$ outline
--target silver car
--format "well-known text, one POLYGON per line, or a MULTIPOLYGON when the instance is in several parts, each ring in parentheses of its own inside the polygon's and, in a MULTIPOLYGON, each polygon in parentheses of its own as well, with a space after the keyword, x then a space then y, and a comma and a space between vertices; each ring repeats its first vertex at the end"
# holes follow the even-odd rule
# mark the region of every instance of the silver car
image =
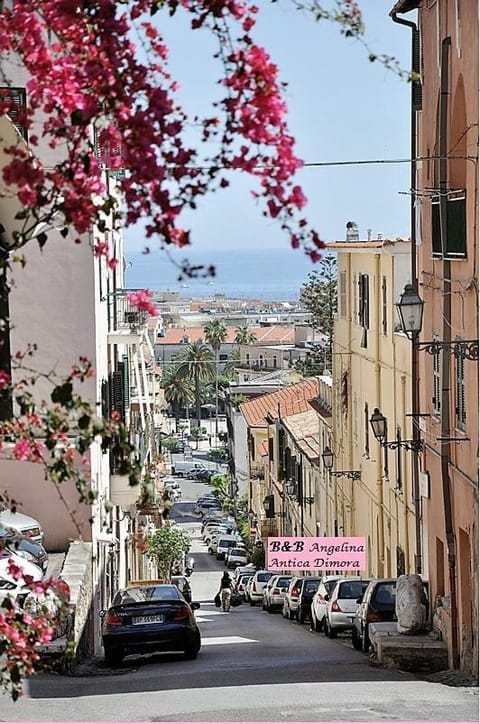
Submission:
POLYGON ((30 539, 36 542, 43 544, 44 534, 42 527, 38 521, 31 517, 19 512, 14 513, 8 509, 0 510, 0 525, 1 527, 13 530, 30 539))
POLYGON ((362 597, 364 592, 368 585, 369 580, 363 580, 359 578, 342 578, 337 583, 328 599, 327 609, 325 618, 324 631, 329 638, 336 638, 338 632, 343 631, 351 631, 353 624, 353 620, 358 606, 357 600, 362 597))
POLYGON ((263 609, 272 614, 275 610, 279 610, 283 607, 284 597, 287 591, 290 582, 293 577, 289 575, 274 575, 268 582, 263 593, 263 609))

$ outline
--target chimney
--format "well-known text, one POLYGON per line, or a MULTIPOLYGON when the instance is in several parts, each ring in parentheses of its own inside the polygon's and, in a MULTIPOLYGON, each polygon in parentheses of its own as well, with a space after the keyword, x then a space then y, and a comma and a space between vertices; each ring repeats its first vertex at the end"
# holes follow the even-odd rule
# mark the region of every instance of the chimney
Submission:
POLYGON ((348 221, 346 224, 346 242, 359 242, 359 235, 358 226, 356 222, 352 221, 348 221))

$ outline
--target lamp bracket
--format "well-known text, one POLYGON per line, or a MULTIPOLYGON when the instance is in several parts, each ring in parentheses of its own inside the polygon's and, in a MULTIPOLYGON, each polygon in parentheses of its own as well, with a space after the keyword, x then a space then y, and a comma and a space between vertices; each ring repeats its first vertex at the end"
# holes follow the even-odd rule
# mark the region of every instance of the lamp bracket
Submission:
POLYGON ((416 452, 421 452, 424 447, 424 441, 420 439, 418 440, 404 440, 386 441, 381 443, 383 447, 394 450, 400 448, 398 447, 403 447, 408 450, 416 452))
POLYGON ((447 342, 439 340, 433 340, 429 341, 415 341, 415 345, 418 350, 426 352, 431 355, 437 355, 442 351, 452 352, 456 358, 463 358, 474 361, 479 360, 479 340, 458 340, 447 342))
POLYGON ((359 471, 331 471, 331 475, 335 477, 341 477, 343 476, 355 481, 356 480, 360 480, 361 478, 361 472, 359 471))

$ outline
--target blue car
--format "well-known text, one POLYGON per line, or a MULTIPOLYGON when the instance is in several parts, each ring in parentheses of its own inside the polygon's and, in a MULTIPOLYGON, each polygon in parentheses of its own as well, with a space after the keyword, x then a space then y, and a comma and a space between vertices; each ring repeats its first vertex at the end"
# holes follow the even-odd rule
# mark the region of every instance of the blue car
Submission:
POLYGON ((201 637, 193 612, 201 606, 196 602, 188 603, 175 585, 151 583, 146 581, 138 585, 133 585, 117 592, 109 609, 101 612, 103 619, 103 642, 106 665, 114 666, 121 663, 125 655, 133 653, 140 654, 156 652, 183 652, 187 659, 196 659, 201 646, 201 637))

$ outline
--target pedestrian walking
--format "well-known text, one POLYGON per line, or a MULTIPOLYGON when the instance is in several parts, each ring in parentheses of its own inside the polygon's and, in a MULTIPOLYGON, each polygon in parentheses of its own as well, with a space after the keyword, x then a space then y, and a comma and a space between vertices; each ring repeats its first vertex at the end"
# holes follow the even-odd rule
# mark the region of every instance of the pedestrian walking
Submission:
POLYGON ((220 592, 222 610, 225 612, 229 612, 230 608, 230 603, 233 585, 231 578, 228 572, 225 572, 222 576, 220 583, 220 587, 219 594, 220 592))

